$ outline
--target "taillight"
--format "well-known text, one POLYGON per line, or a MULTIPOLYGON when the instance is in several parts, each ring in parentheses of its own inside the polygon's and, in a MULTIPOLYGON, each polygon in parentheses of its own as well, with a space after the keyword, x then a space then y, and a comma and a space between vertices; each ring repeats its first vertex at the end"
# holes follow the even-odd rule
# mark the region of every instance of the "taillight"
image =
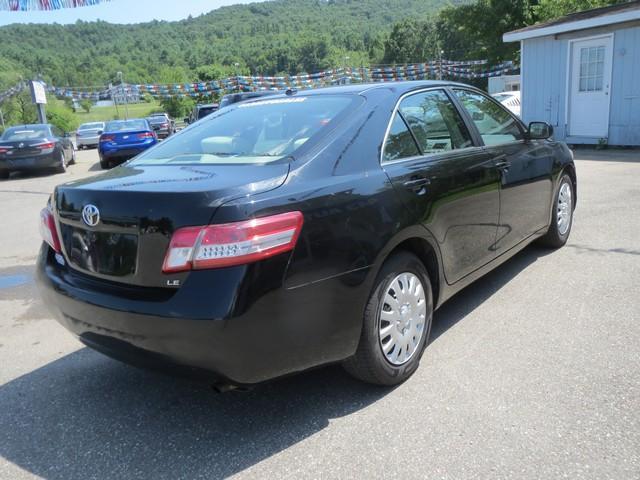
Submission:
POLYGON ((12 147, 0 147, 0 154, 2 154, 6 153, 12 149, 12 147))
POLYGON ((155 133, 151 132, 142 132, 137 135, 137 138, 140 139, 155 138, 155 133))
POLYGON ((32 146, 42 150, 47 150, 55 148, 55 142, 42 142, 44 143, 40 143, 32 145, 32 146))
POLYGON ((100 136, 99 141, 100 142, 111 142, 115 140, 115 135, 112 135, 104 134, 100 136))
POLYGON ((53 248, 55 252, 60 253, 61 251, 61 247, 55 224, 54 216, 49 207, 42 209, 40 215, 40 232, 43 240, 53 248))
POLYGON ((161 123, 161 128, 168 128, 169 125, 167 123, 163 123, 162 125, 161 123))
POLYGON ((163 265, 163 272, 175 272, 188 270, 216 268, 250 263, 292 250, 295 246, 303 224, 303 213, 296 211, 240 222, 178 229, 173 235, 163 265))

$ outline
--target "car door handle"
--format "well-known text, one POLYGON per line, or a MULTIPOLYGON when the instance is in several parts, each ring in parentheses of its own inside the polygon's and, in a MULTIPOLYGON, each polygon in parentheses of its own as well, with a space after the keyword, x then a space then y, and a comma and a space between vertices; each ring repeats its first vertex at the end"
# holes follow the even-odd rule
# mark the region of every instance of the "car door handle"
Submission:
POLYGON ((511 163, 507 160, 505 155, 498 156, 495 160, 494 166, 497 168, 502 169, 508 169, 511 165, 511 163))
POLYGON ((402 185, 412 190, 416 193, 420 195, 426 193, 425 186, 430 184, 430 180, 425 177, 412 177, 411 179, 404 182, 402 185))

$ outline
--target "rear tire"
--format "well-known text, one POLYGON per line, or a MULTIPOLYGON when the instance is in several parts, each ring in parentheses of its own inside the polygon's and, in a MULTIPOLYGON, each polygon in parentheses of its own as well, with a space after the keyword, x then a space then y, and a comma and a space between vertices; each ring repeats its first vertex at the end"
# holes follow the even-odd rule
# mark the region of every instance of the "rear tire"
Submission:
POLYGON ((103 170, 109 169, 110 165, 110 164, 109 160, 106 160, 102 158, 100 158, 100 165, 103 170))
POLYGON ((358 379, 371 384, 390 386, 402 383, 412 375, 419 366, 420 359, 428 341, 432 322, 433 300, 431 285, 427 271, 421 261, 413 254, 406 252, 398 252, 387 259, 377 277, 371 294, 365 309, 363 325, 360 341, 355 355, 344 362, 343 366, 348 373, 358 379))
POLYGON ((566 173, 561 176, 558 190, 556 193, 552 207, 552 218, 550 227, 545 235, 539 239, 539 243, 543 246, 551 248, 559 248, 566 244, 571 231, 573 218, 575 190, 571 177, 566 173))
POLYGON ((67 168, 67 164, 65 156, 63 150, 60 154, 59 164, 56 168, 57 173, 65 173, 67 168))
POLYGON ((69 163, 69 165, 75 165, 76 163, 76 151, 75 147, 72 151, 72 157, 69 163))

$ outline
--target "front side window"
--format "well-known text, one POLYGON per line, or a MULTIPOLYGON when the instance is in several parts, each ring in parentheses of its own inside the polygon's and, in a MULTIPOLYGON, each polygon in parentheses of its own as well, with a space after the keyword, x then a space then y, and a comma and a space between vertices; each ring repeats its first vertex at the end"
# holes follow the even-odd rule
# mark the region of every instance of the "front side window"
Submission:
POLYGON ((472 146, 472 140, 464 123, 453 104, 445 92, 441 90, 434 90, 415 94, 405 98, 400 104, 399 111, 411 130, 423 155, 468 147, 472 146))
POLYGON ((519 140, 523 139, 523 134, 516 121, 505 108, 481 94, 465 90, 457 90, 456 88, 455 93, 469 114, 480 134, 485 145, 491 146, 519 140))
POLYGON ((385 143, 383 159, 386 162, 420 155, 420 152, 409 129, 399 113, 396 113, 394 119, 391 124, 387 138, 385 143))
POLYGON ((302 146, 311 138, 325 130, 342 114, 356 106, 363 98, 351 95, 310 95, 281 98, 272 98, 237 104, 216 112, 144 153, 131 162, 132 165, 151 164, 199 164, 206 163, 229 164, 265 163, 274 161, 290 155, 302 146))

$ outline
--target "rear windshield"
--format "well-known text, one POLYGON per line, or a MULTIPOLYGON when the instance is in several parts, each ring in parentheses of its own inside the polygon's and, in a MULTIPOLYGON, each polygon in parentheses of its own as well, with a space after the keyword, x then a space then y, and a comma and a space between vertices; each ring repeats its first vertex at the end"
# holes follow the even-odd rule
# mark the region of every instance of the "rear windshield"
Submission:
POLYGON ((4 141, 12 141, 29 140, 46 138, 49 134, 48 126, 41 126, 13 127, 6 130, 3 134, 1 138, 4 141))
POLYGON ((282 98, 273 98, 242 103, 226 108, 199 122, 144 153, 131 162, 132 165, 173 163, 177 164, 230 163, 236 164, 247 163, 264 163, 280 159, 293 153, 311 138, 317 135, 331 123, 360 97, 344 95, 314 95, 282 98))
POLYGON ((133 120, 117 121, 111 121, 106 124, 105 132, 112 132, 134 130, 144 130, 149 129, 146 120, 142 119, 131 119, 133 120))
POLYGON ((151 123, 166 123, 168 122, 167 117, 163 116, 153 116, 146 119, 151 123))
POLYGON ((99 122, 97 123, 90 123, 84 124, 79 127, 79 130, 90 130, 103 129, 104 127, 104 123, 99 122))

